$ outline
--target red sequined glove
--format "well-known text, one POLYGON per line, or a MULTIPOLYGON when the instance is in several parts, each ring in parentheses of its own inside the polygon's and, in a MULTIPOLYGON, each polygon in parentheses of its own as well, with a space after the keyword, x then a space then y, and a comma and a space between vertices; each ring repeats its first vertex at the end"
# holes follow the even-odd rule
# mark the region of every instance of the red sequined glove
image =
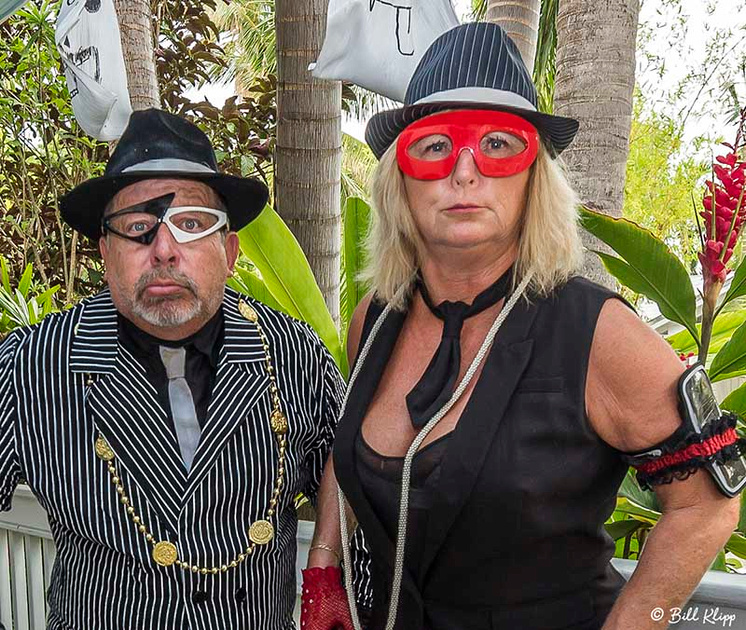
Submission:
POLYGON ((352 622, 346 593, 341 583, 341 570, 337 567, 330 566, 325 568, 316 567, 302 570, 303 580, 301 606, 301 630, 355 630, 352 622))

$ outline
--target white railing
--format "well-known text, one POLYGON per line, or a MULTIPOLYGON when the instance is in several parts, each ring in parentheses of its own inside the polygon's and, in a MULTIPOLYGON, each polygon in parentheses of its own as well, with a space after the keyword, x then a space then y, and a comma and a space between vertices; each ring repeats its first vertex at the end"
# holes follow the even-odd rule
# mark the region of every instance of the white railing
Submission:
MULTIPOLYGON (((22 485, 15 494, 12 511, 0 514, 0 623, 8 630, 44 630, 46 613, 45 593, 55 555, 55 551, 45 514, 29 490, 22 485)), ((746 630, 746 576, 714 572, 708 572, 693 595, 682 620, 673 627, 684 630, 692 630, 710 627, 746 630)), ((298 558, 296 566, 298 585, 300 585, 300 568, 305 566, 314 523, 300 521, 298 535, 298 558)), ((628 579, 636 565, 635 561, 614 559, 613 564, 628 579)), ((297 623, 299 611, 299 599, 296 603, 295 617, 297 623)))
MULTIPOLYGON (((56 552, 45 512, 27 487, 21 485, 14 495, 12 511, 0 513, 0 627, 4 626, 5 630, 44 630, 46 626, 46 593, 56 552)), ((297 584, 301 584, 300 570, 305 567, 314 525, 307 521, 300 521, 298 529, 298 556, 296 564, 297 584)), ((299 618, 300 600, 299 588, 294 615, 297 623, 299 618)))

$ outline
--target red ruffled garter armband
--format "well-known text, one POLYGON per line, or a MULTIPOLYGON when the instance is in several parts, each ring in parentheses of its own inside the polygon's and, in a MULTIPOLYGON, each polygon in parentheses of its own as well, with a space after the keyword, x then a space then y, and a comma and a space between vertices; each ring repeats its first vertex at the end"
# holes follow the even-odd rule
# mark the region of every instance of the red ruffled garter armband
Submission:
POLYGON ((724 412, 718 419, 704 426, 700 434, 684 424, 666 440, 642 452, 622 454, 622 459, 636 470, 636 478, 643 489, 652 489, 653 486, 670 483, 674 480, 682 480, 711 463, 724 464, 736 460, 746 452, 746 439, 740 438, 736 430, 738 416, 730 412, 724 412))

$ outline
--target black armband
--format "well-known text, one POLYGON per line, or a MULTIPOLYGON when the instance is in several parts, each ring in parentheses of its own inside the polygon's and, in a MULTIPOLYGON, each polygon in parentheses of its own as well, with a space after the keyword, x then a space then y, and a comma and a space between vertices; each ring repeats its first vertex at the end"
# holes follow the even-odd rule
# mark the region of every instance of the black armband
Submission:
POLYGON ((738 494, 746 484, 746 440, 739 436, 736 429, 739 418, 735 413, 720 411, 708 377, 703 367, 698 364, 684 372, 678 383, 679 399, 679 409, 683 422, 680 428, 662 442, 642 452, 623 454, 621 459, 636 469, 638 482, 643 489, 650 489, 654 486, 685 479, 698 470, 705 468, 711 474, 720 491, 727 496, 732 497, 738 494))

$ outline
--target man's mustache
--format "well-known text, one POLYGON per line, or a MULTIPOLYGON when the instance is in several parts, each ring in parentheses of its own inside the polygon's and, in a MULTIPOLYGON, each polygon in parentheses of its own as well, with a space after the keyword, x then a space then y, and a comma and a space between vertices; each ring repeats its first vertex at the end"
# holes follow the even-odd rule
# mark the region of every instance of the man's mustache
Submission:
POLYGON ((190 277, 183 273, 174 269, 156 269, 142 275, 135 284, 135 294, 138 299, 142 298, 144 293, 149 285, 155 282, 162 281, 169 281, 186 289, 192 293, 195 297, 198 295, 196 283, 190 277))

